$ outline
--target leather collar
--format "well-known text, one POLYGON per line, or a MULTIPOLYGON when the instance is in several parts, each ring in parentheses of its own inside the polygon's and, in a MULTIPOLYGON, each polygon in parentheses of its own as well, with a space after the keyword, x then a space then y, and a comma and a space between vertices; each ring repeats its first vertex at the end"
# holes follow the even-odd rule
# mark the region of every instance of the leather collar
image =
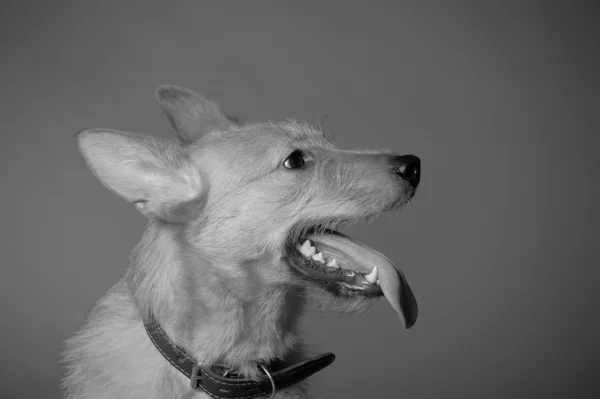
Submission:
POLYGON ((160 325, 154 318, 150 317, 144 324, 147 332, 151 340, 160 353, 178 370, 190 379, 190 385, 192 389, 203 392, 216 399, 250 399, 262 396, 273 397, 276 391, 298 383, 331 364, 335 359, 335 355, 331 353, 326 353, 292 365, 286 365, 283 361, 278 359, 264 365, 259 365, 265 375, 259 381, 243 378, 231 378, 225 367, 214 365, 203 365, 194 359, 182 348, 172 343, 160 325))

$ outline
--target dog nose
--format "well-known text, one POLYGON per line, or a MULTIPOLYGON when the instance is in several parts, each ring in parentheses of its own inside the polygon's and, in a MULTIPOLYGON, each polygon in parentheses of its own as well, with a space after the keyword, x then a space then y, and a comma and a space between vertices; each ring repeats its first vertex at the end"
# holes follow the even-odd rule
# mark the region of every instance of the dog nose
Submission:
POLYGON ((401 179, 407 181, 414 189, 419 185, 421 171, 420 166, 421 161, 417 156, 411 155, 404 155, 400 156, 393 156, 393 173, 397 175, 401 179))

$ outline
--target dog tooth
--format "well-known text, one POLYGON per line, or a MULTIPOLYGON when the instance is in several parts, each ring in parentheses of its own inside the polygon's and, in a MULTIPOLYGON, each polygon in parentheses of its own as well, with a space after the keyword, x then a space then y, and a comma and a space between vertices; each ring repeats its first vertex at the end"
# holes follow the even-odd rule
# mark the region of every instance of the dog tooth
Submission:
POLYGON ((320 263, 324 264, 325 262, 322 252, 319 252, 312 256, 312 259, 320 263))
POLYGON ((376 282, 377 280, 378 274, 378 270, 376 265, 371 272, 367 275, 364 275, 365 279, 370 283, 372 284, 376 282))
POLYGON ((308 252, 309 248, 310 250, 311 245, 310 241, 308 239, 301 245, 300 250, 303 254, 308 252))
POLYGON ((309 240, 306 240, 299 249, 300 252, 308 259, 309 259, 314 255, 316 251, 314 247, 312 247, 309 240))
POLYGON ((327 263, 326 266, 335 268, 339 268, 340 267, 337 263, 336 259, 333 259, 327 263))

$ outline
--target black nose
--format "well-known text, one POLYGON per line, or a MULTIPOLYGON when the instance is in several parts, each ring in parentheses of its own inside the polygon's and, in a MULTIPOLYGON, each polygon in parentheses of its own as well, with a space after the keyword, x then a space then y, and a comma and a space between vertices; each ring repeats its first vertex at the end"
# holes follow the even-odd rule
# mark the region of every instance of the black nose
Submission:
POLYGON ((417 187, 420 181, 421 168, 420 167, 421 161, 417 156, 411 155, 404 155, 400 156, 393 156, 393 173, 403 180, 407 181, 413 188, 417 187))

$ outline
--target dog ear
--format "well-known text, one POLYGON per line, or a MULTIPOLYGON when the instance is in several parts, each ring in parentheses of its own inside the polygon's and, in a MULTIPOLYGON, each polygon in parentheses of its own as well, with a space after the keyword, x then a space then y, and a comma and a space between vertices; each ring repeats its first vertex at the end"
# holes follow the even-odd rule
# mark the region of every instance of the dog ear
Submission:
POLYGON ((208 187, 198 171, 187 157, 180 143, 159 142, 152 137, 106 129, 89 129, 78 133, 77 137, 79 148, 91 170, 104 186, 135 205, 138 210, 147 217, 160 219, 169 222, 180 223, 189 220, 202 210, 205 202, 208 187))
POLYGON ((223 131, 238 125, 238 121, 226 113, 219 105, 212 101, 199 95, 191 90, 182 87, 171 85, 163 85, 157 88, 156 93, 157 99, 183 143, 189 143, 194 141, 204 134, 211 131, 223 131))

